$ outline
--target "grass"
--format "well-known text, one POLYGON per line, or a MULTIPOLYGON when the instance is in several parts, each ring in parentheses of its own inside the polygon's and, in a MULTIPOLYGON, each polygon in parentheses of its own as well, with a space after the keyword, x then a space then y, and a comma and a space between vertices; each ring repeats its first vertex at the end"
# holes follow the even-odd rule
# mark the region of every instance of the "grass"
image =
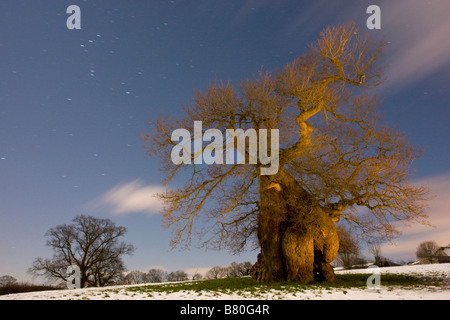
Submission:
MULTIPOLYGON (((229 278, 197 281, 187 282, 159 284, 130 287, 125 290, 135 293, 144 293, 148 295, 172 293, 177 292, 194 292, 199 296, 207 294, 215 296, 221 294, 226 294, 235 293, 241 296, 258 298, 270 293, 279 294, 280 292, 294 294, 313 290, 319 292, 326 292, 330 293, 336 290, 346 293, 349 288, 366 288, 368 277, 372 274, 337 274, 337 281, 334 283, 312 283, 307 285, 293 282, 258 283, 249 277, 237 278, 229 278)), ((404 289, 424 286, 441 286, 443 277, 426 277, 415 275, 393 274, 383 274, 381 277, 381 285, 391 288, 399 287, 404 289)))
MULTIPOLYGON (((259 283, 249 277, 180 282, 139 285, 121 288, 115 288, 105 289, 95 294, 100 298, 109 298, 119 294, 135 297, 157 298, 172 293, 180 293, 180 296, 195 296, 200 299, 210 297, 219 297, 224 294, 233 294, 243 298, 257 299, 262 298, 282 299, 287 294, 300 298, 304 293, 311 293, 317 296, 326 296, 338 292, 346 294, 352 289, 365 289, 367 285, 367 279, 373 274, 364 274, 338 273, 336 283, 312 283, 307 285, 294 282, 259 283)), ((381 273, 381 285, 385 290, 390 291, 397 289, 420 289, 425 288, 433 290, 447 289, 450 283, 448 275, 441 272, 428 273, 427 276, 418 273, 398 274, 381 273)), ((26 284, 22 284, 0 288, 0 294, 58 289, 56 287, 42 286, 37 286, 26 284)), ((75 293, 74 299, 90 299, 81 293, 75 293)))

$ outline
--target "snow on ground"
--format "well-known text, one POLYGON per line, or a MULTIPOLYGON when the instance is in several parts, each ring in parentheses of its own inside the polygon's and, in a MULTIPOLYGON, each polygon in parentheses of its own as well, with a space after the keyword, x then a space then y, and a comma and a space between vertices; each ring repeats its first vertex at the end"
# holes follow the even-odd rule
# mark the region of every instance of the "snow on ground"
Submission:
MULTIPOLYGON (((404 266, 380 268, 380 288, 314 288, 292 292, 287 292, 280 290, 272 290, 258 295, 248 292, 235 293, 231 292, 226 294, 222 293, 203 291, 204 292, 186 291, 169 293, 151 292, 136 292, 128 291, 127 287, 134 287, 138 285, 129 285, 98 288, 91 288, 68 290, 59 290, 25 293, 0 296, 0 300, 80 300, 84 299, 95 300, 138 300, 147 299, 156 300, 160 299, 171 300, 178 300, 182 299, 193 300, 223 299, 228 300, 258 299, 269 300, 273 299, 290 300, 316 300, 320 299, 325 300, 450 300, 450 263, 439 264, 404 266), (387 286, 383 286, 383 274, 410 274, 418 276, 437 277, 444 278, 445 285, 439 287, 433 286, 405 287, 406 288, 387 286)), ((339 270, 335 273, 374 273, 372 269, 339 270)))

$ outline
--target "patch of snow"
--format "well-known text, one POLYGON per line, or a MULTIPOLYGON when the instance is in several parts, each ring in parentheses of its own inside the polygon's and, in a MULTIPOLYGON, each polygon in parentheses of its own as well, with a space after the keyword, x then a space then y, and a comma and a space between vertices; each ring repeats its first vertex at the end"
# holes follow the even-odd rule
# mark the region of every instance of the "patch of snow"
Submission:
MULTIPOLYGON (((380 288, 316 288, 312 288, 295 292, 278 290, 270 290, 269 292, 261 293, 256 296, 254 292, 239 292, 221 293, 206 291, 199 292, 188 290, 170 293, 158 292, 130 292, 126 288, 140 286, 138 285, 127 285, 96 288, 91 288, 67 290, 59 290, 14 294, 0 296, 0 300, 79 300, 83 299, 96 300, 140 300, 144 299, 161 300, 178 300, 182 299, 191 300, 243 300, 250 299, 255 300, 259 299, 264 300, 278 299, 285 300, 400 300, 450 300, 450 263, 443 264, 413 265, 379 268, 382 283, 380 288), (439 276, 447 284, 437 287, 433 286, 397 287, 383 286, 383 274, 411 274, 417 276, 439 276)), ((339 274, 346 273, 370 274, 374 269, 364 269, 341 270, 335 272, 339 274)), ((149 286, 158 284, 145 284, 149 286)))

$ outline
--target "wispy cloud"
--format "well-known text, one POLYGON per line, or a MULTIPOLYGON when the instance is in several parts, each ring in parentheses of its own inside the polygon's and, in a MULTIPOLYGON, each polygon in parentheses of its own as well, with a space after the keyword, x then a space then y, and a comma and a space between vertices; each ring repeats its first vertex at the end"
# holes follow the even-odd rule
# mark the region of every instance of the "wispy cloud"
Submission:
POLYGON ((366 21, 369 16, 366 12, 366 8, 373 2, 367 1, 358 1, 352 2, 341 0, 339 1, 315 1, 305 6, 305 10, 297 12, 295 19, 287 21, 280 37, 283 38, 287 35, 293 34, 297 37, 301 37, 306 34, 317 37, 320 31, 326 26, 344 23, 348 21, 356 21, 362 33, 368 33, 376 38, 383 38, 390 44, 384 51, 384 58, 387 65, 386 72, 387 82, 385 88, 399 90, 450 68, 450 42, 448 38, 450 31, 450 20, 447 15, 450 10, 450 1, 446 0, 422 1, 413 0, 379 1, 378 5, 381 9, 381 30, 367 30, 366 21), (328 10, 323 9, 326 4, 328 10))
POLYGON ((130 182, 117 185, 112 188, 91 203, 92 208, 107 208, 114 214, 145 213, 156 214, 161 210, 162 206, 161 201, 156 196, 157 193, 161 193, 165 191, 163 187, 156 185, 144 185, 138 179, 130 182))
POLYGON ((429 220, 433 227, 420 224, 413 224, 409 226, 405 226, 402 231, 402 236, 395 240, 395 245, 384 245, 382 248, 382 255, 398 259, 407 259, 415 257, 415 252, 420 243, 424 241, 435 241, 438 245, 443 246, 450 244, 450 174, 445 174, 416 181, 414 184, 428 186, 432 194, 436 196, 430 203, 430 206, 427 212, 429 220))
POLYGON ((447 18, 450 11, 450 1, 417 1, 401 0, 384 2, 382 6, 382 30, 386 32, 386 38, 391 44, 386 50, 388 64, 387 75, 390 86, 403 87, 432 75, 438 71, 448 69, 450 65, 450 42, 448 38, 450 31, 450 19, 447 18))

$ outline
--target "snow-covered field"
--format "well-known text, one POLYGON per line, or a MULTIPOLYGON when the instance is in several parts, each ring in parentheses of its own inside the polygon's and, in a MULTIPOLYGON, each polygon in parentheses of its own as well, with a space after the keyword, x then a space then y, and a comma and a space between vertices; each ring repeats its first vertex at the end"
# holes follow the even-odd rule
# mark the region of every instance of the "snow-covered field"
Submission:
MULTIPOLYGON (((191 300, 224 299, 228 300, 259 299, 269 300, 274 299, 290 300, 295 299, 304 299, 315 300, 319 299, 334 300, 438 300, 450 300, 450 263, 445 264, 420 265, 380 268, 380 286, 376 288, 313 288, 296 292, 279 290, 271 290, 255 296, 251 293, 241 292, 220 293, 207 291, 202 292, 185 290, 178 292, 167 293, 163 292, 130 292, 126 288, 138 286, 134 285, 95 288, 33 292, 0 296, 0 300, 80 300, 84 299, 95 300, 131 300, 154 299, 174 300, 187 299, 191 300), (438 277, 442 279, 443 284, 439 286, 411 286, 403 288, 399 286, 383 286, 383 274, 402 274, 431 277, 438 277)), ((369 268, 345 271, 337 271, 337 273, 373 273, 369 268)))

